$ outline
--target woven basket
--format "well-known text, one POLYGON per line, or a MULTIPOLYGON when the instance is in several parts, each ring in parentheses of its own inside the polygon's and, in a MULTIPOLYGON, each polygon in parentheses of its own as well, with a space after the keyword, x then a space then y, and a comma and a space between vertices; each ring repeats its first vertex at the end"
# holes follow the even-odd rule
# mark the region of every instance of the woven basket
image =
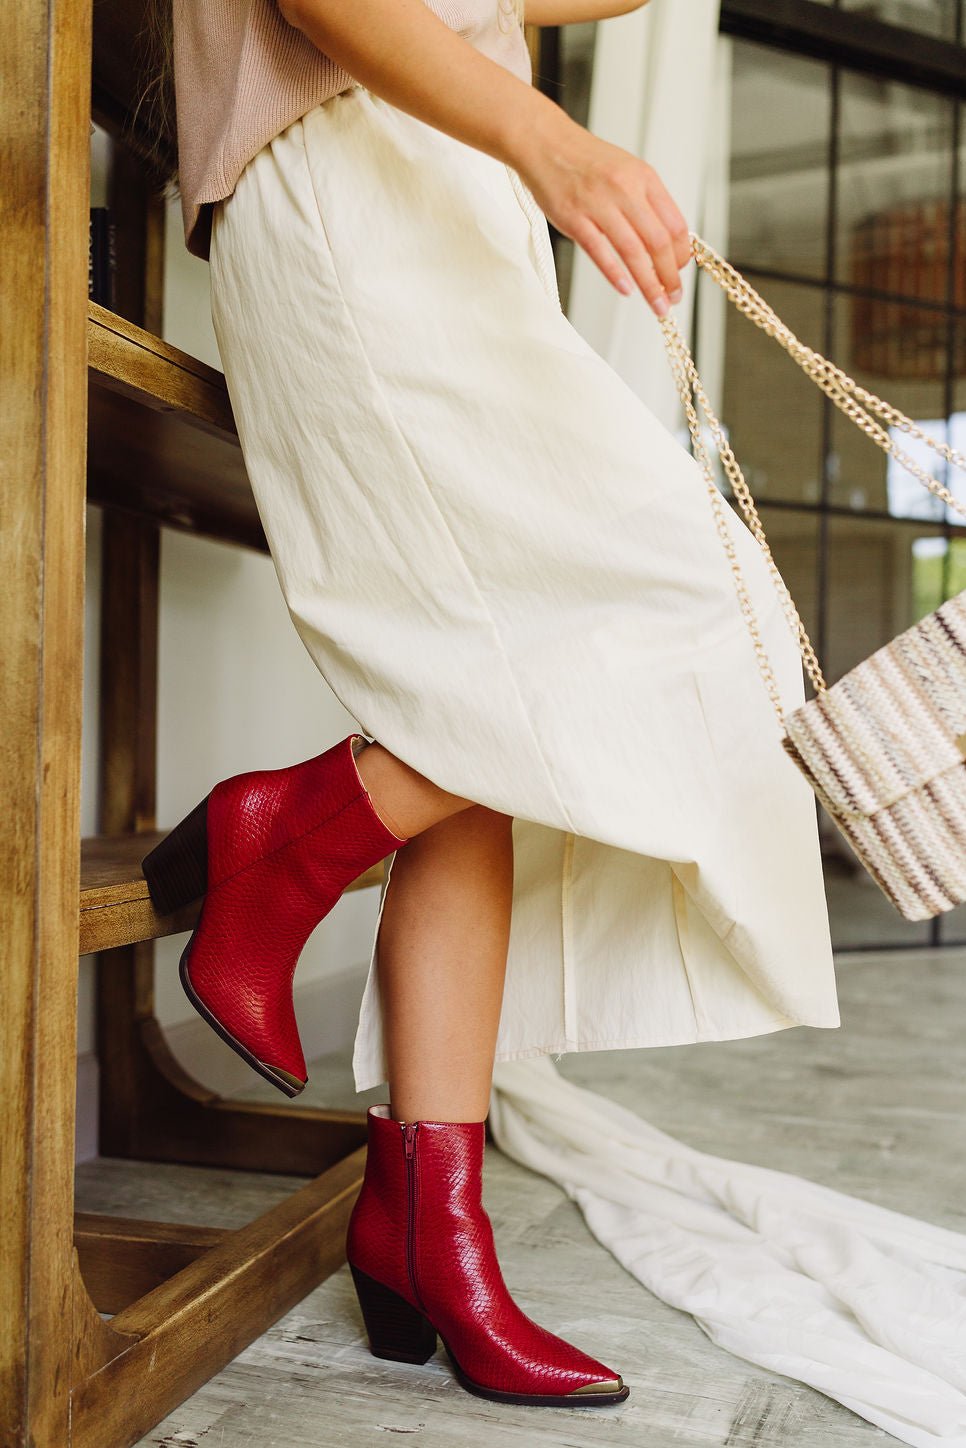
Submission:
MULTIPOLYGON (((668 315, 660 325, 687 418, 695 456, 703 468, 721 539, 731 562, 738 597, 780 725, 782 745, 874 881, 904 918, 915 922, 931 918, 966 901, 966 591, 949 600, 828 686, 791 596, 773 560, 754 502, 675 321, 668 315), (716 484, 695 403, 703 410, 736 498, 763 553, 817 695, 785 715, 726 521, 729 510, 716 484)), ((694 233, 690 241, 697 264, 709 273, 741 311, 776 340, 844 413, 948 505, 966 517, 966 507, 899 448, 884 423, 929 445, 948 462, 966 469, 965 457, 928 436, 900 411, 868 392, 829 360, 802 344, 739 273, 694 233)))

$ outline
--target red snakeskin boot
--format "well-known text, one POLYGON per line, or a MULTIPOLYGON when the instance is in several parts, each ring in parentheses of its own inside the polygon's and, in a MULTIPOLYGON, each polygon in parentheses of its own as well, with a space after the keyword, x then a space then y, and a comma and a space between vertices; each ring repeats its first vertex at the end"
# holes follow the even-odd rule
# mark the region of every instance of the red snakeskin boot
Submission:
POLYGON ((201 1015, 252 1067, 291 1098, 304 1089, 307 1073, 294 1010, 292 980, 304 943, 350 882, 407 841, 395 835, 378 817, 356 767, 353 745, 364 736, 353 734, 319 755, 289 767, 244 772, 222 780, 141 862, 157 912, 167 914, 204 894, 200 916, 180 959, 180 976, 187 995, 201 1015))
POLYGON ((602 1405, 625 1401, 630 1391, 617 1372, 537 1324, 518 1307, 509 1293, 496 1257, 491 1221, 481 1201, 485 1123, 421 1120, 405 1124, 392 1118, 389 1104, 379 1104, 367 1109, 368 1146, 363 1184, 347 1225, 346 1249, 373 1355, 402 1362, 425 1363, 436 1349, 438 1332, 463 1386, 479 1396, 506 1402, 558 1406, 602 1405))

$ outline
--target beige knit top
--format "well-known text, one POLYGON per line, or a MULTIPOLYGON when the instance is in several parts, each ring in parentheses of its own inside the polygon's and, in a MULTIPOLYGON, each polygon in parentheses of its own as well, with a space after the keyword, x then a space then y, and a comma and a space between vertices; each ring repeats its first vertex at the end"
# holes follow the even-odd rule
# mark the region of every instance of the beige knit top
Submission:
MULTIPOLYGON (((359 83, 282 17, 275 0, 173 0, 173 58, 181 203, 186 246, 191 253, 207 260, 209 253, 212 203, 229 195, 246 164, 266 143, 314 106, 359 83)), ((502 64, 530 83, 532 72, 528 46, 507 0, 424 0, 442 20, 490 58, 502 64)))

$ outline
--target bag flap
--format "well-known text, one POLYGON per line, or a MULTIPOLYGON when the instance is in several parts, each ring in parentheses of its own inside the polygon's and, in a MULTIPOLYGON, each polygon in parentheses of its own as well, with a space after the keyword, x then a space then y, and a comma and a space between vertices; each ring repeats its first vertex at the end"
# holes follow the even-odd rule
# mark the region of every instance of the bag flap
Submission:
POLYGON ((966 763, 966 590, 865 659, 824 692, 787 714, 785 722, 789 740, 814 779, 818 790, 841 813, 867 816, 886 808, 934 778, 966 763))

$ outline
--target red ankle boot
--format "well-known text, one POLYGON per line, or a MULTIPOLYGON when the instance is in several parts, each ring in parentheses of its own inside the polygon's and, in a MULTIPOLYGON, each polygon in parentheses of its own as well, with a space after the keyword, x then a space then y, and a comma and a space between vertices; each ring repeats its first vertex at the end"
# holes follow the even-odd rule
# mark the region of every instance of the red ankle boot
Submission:
POLYGON ((458 1123, 424 1120, 405 1124, 392 1118, 388 1103, 367 1109, 368 1145, 363 1185, 348 1221, 346 1252, 374 1356, 421 1364, 434 1353, 439 1333, 461 1384, 476 1395, 507 1402, 559 1406, 601 1405, 624 1401, 630 1392, 618 1373, 532 1321, 513 1301, 497 1261, 490 1219, 481 1202, 485 1122, 458 1123))
POLYGON ((141 861, 149 892, 159 913, 167 914, 204 894, 200 917, 180 959, 180 976, 187 995, 200 1014, 239 1055, 288 1096, 296 1096, 306 1085, 307 1073, 294 1010, 291 980, 306 940, 352 880, 407 841, 395 835, 377 815, 357 770, 352 745, 363 736, 352 734, 318 756, 288 767, 245 772, 223 780, 141 861))

